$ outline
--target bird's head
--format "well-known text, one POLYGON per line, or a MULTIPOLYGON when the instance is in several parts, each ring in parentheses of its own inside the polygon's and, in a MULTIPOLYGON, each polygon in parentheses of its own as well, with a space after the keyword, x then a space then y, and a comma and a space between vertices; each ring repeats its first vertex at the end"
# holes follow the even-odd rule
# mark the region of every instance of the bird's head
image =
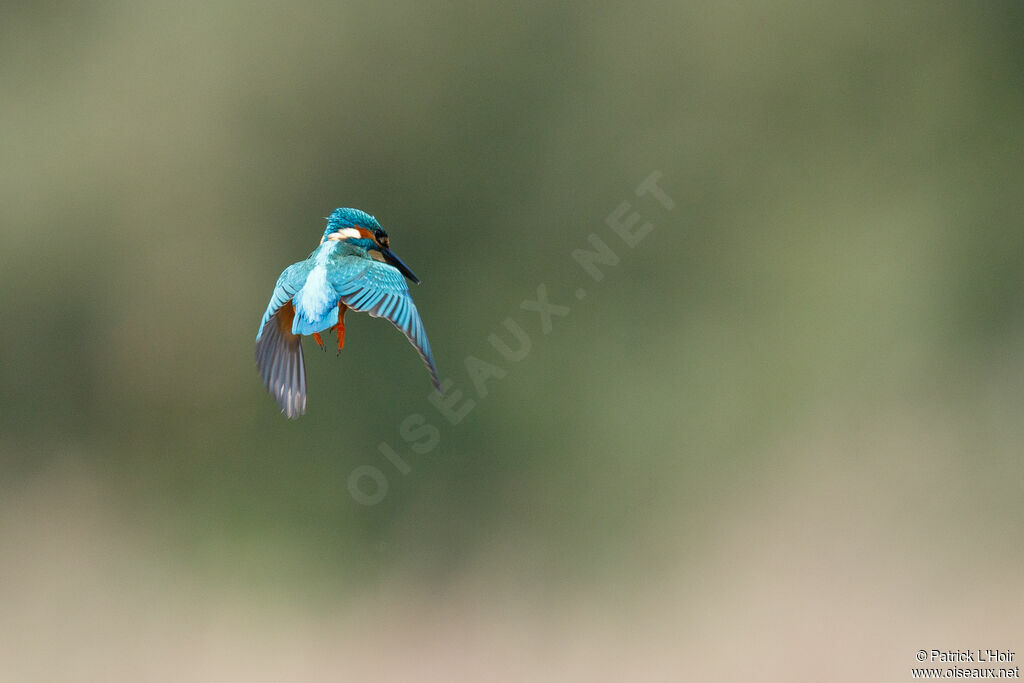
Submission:
POLYGON ((416 284, 420 282, 416 275, 390 250, 388 234, 381 227, 376 218, 360 210, 352 208, 337 208, 327 218, 327 225, 320 244, 330 241, 339 241, 363 249, 372 258, 392 265, 407 278, 416 284))

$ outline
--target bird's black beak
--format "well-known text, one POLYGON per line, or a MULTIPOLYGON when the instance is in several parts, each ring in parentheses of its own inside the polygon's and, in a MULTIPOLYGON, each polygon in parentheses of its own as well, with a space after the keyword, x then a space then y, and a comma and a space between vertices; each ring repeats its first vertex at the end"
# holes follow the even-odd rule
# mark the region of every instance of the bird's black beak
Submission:
POLYGON ((420 280, 418 278, 404 262, 387 247, 380 247, 380 251, 385 261, 400 271, 403 275, 414 283, 419 284, 420 280))

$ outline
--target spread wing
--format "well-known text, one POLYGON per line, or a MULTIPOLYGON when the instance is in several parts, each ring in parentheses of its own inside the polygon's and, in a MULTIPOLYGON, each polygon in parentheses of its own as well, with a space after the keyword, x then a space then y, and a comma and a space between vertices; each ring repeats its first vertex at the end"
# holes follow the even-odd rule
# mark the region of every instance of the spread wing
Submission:
POLYGON ((301 262, 291 266, 283 272, 276 285, 256 337, 255 359, 265 385, 287 417, 294 419, 306 412, 306 380, 300 335, 291 333, 294 314, 291 298, 302 286, 309 272, 309 263, 301 262))
POLYGON ((432 352, 422 321, 408 289, 404 276, 395 268, 383 262, 354 257, 343 259, 331 273, 331 283, 341 301, 353 310, 389 320, 404 334, 417 350, 427 367, 433 384, 440 390, 440 385, 432 352))
POLYGON ((291 265, 282 273, 277 282, 269 303, 260 323, 256 338, 257 343, 261 338, 267 323, 271 318, 285 303, 290 301, 293 295, 302 288, 306 281, 312 266, 308 261, 302 261, 291 265))

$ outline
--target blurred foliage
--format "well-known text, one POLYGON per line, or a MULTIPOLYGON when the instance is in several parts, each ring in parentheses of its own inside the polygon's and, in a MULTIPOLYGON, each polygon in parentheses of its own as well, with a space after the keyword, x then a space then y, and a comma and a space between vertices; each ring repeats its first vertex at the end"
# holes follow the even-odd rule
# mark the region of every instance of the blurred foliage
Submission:
POLYGON ((632 571, 707 536, 735 490, 776 467, 786 439, 810 425, 858 431, 857 422, 922 410, 948 417, 964 436, 962 452, 980 472, 964 484, 1001 503, 995 516, 1024 523, 1018 478, 983 477, 1019 456, 1024 326, 1024 11, 1019 3, 577 3, 199 3, 7 3, 0 11, 0 239, 2 340, 0 442, 4 488, 69 458, 101 476, 114 503, 170 552, 244 580, 354 583, 394 573, 443 581, 487 553, 507 553, 511 567, 544 582, 632 571), (252 366, 255 328, 279 271, 314 248, 329 210, 352 205, 374 213, 391 233, 394 248, 424 280, 414 291, 442 372, 478 405, 460 425, 449 426, 429 404, 427 375, 402 337, 382 321, 354 317, 342 357, 307 350, 310 413, 294 424, 279 416, 252 366), (502 362, 486 341, 510 315, 528 331, 534 348, 520 364, 502 362), (361 507, 347 493, 347 477, 362 463, 381 468, 391 487, 381 505, 361 507), (594 285, 569 255, 599 234, 623 260, 594 285), (656 226, 641 245, 630 251, 604 223, 623 200, 656 226), (409 452, 398 426, 414 412, 441 429, 440 447, 426 456, 409 452), (544 336, 536 314, 519 308, 541 285, 572 312, 544 336), (500 365, 508 374, 479 399, 463 365, 469 354, 500 365), (670 212, 632 192, 655 169, 677 206, 670 212), (412 465, 403 477, 376 450, 383 439, 412 465))

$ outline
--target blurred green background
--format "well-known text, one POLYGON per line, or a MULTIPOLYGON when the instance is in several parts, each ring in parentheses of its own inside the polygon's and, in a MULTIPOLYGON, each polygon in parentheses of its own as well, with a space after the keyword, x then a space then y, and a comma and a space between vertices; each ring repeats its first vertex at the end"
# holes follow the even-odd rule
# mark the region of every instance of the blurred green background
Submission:
POLYGON ((877 669, 829 673, 835 680, 905 680, 916 648, 1023 647, 1020 530, 1024 517, 1021 402, 1024 378, 1024 7, 1019 2, 481 3, 459 2, 185 3, 7 2, 0 11, 0 320, 0 530, 0 672, 6 680, 225 679, 570 679, 801 679, 840 655, 799 655, 837 640, 880 651, 877 669), (448 425, 426 399, 431 386, 415 352, 385 321, 350 315, 344 354, 306 352, 310 410, 299 422, 284 420, 260 383, 252 358, 255 330, 279 272, 315 247, 329 211, 353 205, 376 215, 423 284, 413 289, 443 376, 478 404, 459 426, 448 425), (348 476, 360 464, 380 468, 390 485, 381 504, 362 507, 348 494, 348 476), (595 284, 569 255, 598 234, 622 259, 595 284), (636 249, 627 248, 604 221, 625 200, 655 228, 636 249), (520 363, 504 362, 487 341, 509 316, 531 336, 532 350, 520 363), (441 430, 439 447, 421 456, 401 440, 399 424, 417 412, 441 430), (541 285, 570 312, 543 335, 537 314, 519 307, 541 285), (479 398, 463 362, 473 355, 507 371, 479 398), (633 189, 654 170, 676 206, 669 211, 633 189), (385 440, 412 468, 403 476, 376 450, 385 440))

